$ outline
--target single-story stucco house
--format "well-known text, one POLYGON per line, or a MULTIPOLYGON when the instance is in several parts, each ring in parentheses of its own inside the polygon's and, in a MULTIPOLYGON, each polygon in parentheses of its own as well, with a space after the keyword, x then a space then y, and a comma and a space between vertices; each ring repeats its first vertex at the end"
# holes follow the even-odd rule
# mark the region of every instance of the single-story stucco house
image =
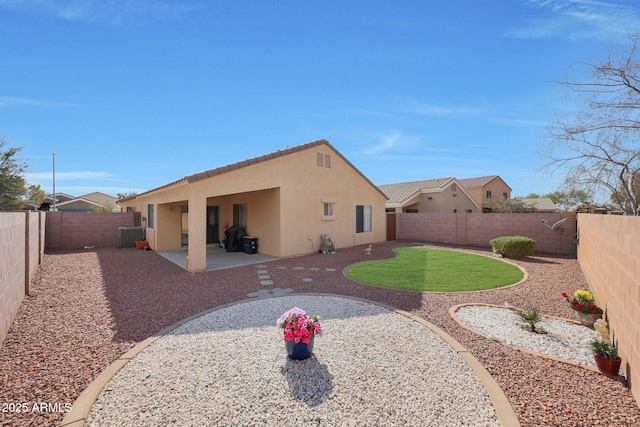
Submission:
MULTIPOLYGON (((118 199, 117 198, 101 192, 95 192, 76 197, 63 193, 56 193, 56 210, 66 212, 93 212, 97 210, 104 212, 109 210, 114 211, 120 211, 120 209, 116 204, 118 199)), ((53 201, 53 195, 49 194, 38 208, 41 210, 52 210, 54 206, 53 201)))
POLYGON ((522 203, 528 206, 531 206, 535 208, 535 212, 542 213, 546 213, 561 212, 562 210, 557 207, 550 198, 546 197, 541 198, 521 198, 522 203))
POLYGON ((379 188, 387 195, 386 212, 419 213, 432 213, 437 212, 458 213, 470 213, 481 212, 480 206, 475 200, 453 176, 445 178, 440 178, 380 185, 379 188))
POLYGON ((330 144, 323 139, 192 175, 138 195, 117 201, 127 211, 140 211, 149 246, 156 251, 180 250, 187 243, 190 271, 206 270, 206 247, 225 239, 226 228, 243 227, 252 238, 257 238, 258 252, 272 257, 289 257, 312 253, 320 248, 321 234, 328 234, 337 249, 384 241, 386 236, 385 207, 386 195, 330 144), (189 239, 183 238, 186 230, 189 239))

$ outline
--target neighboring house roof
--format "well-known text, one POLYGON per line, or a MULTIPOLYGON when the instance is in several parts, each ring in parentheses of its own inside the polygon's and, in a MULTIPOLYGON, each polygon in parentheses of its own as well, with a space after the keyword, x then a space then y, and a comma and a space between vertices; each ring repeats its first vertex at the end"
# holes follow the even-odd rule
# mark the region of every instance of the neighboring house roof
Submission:
POLYGON ((453 177, 440 178, 416 181, 378 185, 379 189, 387 196, 388 200, 386 204, 389 207, 400 207, 408 201, 410 201, 418 195, 421 194, 442 192, 453 184, 457 184, 458 190, 462 192, 479 208, 477 201, 467 193, 457 179, 453 177))
POLYGON ((441 191, 449 185, 456 178, 450 177, 446 178, 441 178, 424 180, 380 185, 377 187, 387 196, 389 204, 399 204, 413 197, 418 193, 431 191, 436 192, 441 191))
POLYGON ((476 178, 459 179, 458 182, 466 188, 484 187, 492 181, 497 178, 502 180, 509 189, 512 188, 497 175, 490 175, 492 176, 474 177, 476 178))
POLYGON ((536 211, 543 212, 554 212, 559 210, 550 198, 524 198, 521 199, 524 204, 534 206, 536 209, 536 211))
MULTIPOLYGON (((82 196, 76 197, 63 193, 56 193, 56 208, 62 210, 91 210, 95 207, 104 207, 119 208, 116 206, 117 198, 101 192, 94 192, 82 196)), ((53 195, 49 194, 45 199, 44 203, 48 203, 53 207, 53 195)))
POLYGON ((77 197, 76 199, 82 199, 94 202, 100 205, 104 206, 108 203, 113 204, 118 200, 117 198, 101 192, 95 192, 77 197))
MULTIPOLYGON (((56 193, 56 203, 66 202, 67 201, 75 199, 75 197, 67 194, 65 193, 56 193)), ((46 203, 53 203, 53 194, 48 194, 45 198, 43 202, 46 203)))
POLYGON ((322 139, 301 145, 281 150, 271 153, 213 169, 208 170, 188 176, 140 194, 119 200, 120 201, 126 201, 134 199, 139 196, 163 189, 173 186, 191 183, 236 170, 249 166, 291 154, 321 145, 326 145, 332 150, 353 169, 367 182, 379 192, 386 197, 385 193, 374 184, 333 146, 326 139, 322 139))
POLYGON ((57 203, 57 207, 62 209, 63 208, 68 208, 73 205, 79 205, 86 204, 92 206, 98 207, 103 206, 103 205, 87 199, 81 198, 77 198, 75 199, 66 201, 61 203, 57 203))

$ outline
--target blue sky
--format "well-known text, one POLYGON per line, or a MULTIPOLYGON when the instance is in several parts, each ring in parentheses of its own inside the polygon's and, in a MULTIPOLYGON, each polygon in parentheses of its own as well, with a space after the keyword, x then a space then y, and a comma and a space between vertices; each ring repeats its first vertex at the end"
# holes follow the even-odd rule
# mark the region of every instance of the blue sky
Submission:
POLYGON ((557 116, 567 116, 578 107, 557 82, 567 77, 582 78, 579 62, 597 62, 612 47, 629 45, 629 34, 640 32, 640 2, 580 0, 337 1, 81 0, 0 0, 0 134, 13 146, 24 147, 19 155, 30 162, 27 181, 52 192, 52 156, 55 152, 56 191, 78 196, 98 190, 110 194, 146 191, 191 174, 325 137, 376 185, 451 176, 462 178, 499 174, 512 188, 514 195, 551 192, 561 187, 562 175, 549 176, 536 171, 545 163, 545 128, 557 116))

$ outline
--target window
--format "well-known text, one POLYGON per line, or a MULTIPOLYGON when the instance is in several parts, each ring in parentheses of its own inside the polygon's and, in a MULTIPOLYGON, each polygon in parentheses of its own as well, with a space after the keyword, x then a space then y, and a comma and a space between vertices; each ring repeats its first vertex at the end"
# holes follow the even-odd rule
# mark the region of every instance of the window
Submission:
POLYGON ((233 225, 236 227, 247 228, 247 204, 233 204, 233 225))
POLYGON ((325 217, 332 217, 333 215, 333 203, 324 203, 324 207, 323 214, 325 217))
POLYGON ((405 213, 418 213, 419 211, 418 209, 414 208, 407 208, 405 211, 405 213))
POLYGON ((508 194, 507 192, 503 192, 503 197, 506 201, 508 198, 508 194))
POLYGON ((153 204, 149 204, 147 205, 148 211, 148 228, 154 228, 154 206, 153 204))
POLYGON ((467 208, 466 213, 470 213, 468 214, 472 213, 472 209, 468 209, 467 208))
POLYGON ((356 205, 356 233, 371 232, 372 228, 371 226, 372 222, 371 211, 371 205, 356 205))
POLYGON ((492 197, 492 193, 489 189, 487 192, 486 190, 486 199, 491 199, 492 197))
POLYGON ((457 213, 457 209, 455 207, 453 210, 453 213, 457 213))

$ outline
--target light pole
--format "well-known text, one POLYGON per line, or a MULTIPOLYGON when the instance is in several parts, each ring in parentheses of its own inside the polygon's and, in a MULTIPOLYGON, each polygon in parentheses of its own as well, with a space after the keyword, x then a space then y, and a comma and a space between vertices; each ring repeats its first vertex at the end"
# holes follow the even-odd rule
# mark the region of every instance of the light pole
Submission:
POLYGON ((53 180, 53 211, 56 211, 56 199, 55 180, 55 153, 52 153, 52 160, 53 180))

